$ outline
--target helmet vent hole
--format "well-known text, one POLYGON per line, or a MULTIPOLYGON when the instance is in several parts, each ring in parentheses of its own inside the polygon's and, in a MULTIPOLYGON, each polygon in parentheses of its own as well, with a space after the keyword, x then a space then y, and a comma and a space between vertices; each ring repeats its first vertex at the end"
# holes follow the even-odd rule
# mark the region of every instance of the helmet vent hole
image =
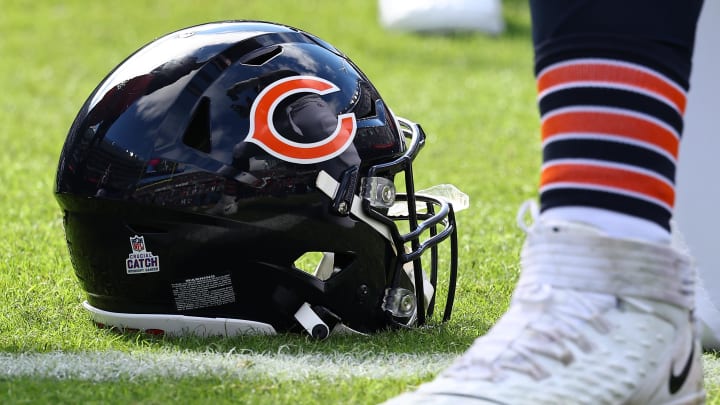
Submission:
POLYGON ((275 47, 259 49, 259 51, 250 53, 247 57, 248 59, 241 61, 242 64, 253 66, 260 66, 266 63, 282 52, 282 48, 279 46, 273 46, 275 47))
POLYGON ((210 99, 204 96, 200 101, 193 114, 192 120, 188 126, 183 137, 183 143, 190 147, 205 153, 210 153, 211 149, 211 137, 210 114, 210 99))

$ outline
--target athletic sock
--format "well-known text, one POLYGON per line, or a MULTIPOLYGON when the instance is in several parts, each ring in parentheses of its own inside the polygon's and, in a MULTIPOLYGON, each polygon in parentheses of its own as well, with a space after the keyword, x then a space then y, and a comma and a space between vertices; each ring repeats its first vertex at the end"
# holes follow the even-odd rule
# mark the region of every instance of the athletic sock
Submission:
POLYGON ((647 66, 617 59, 579 57, 555 62, 542 67, 537 74, 538 100, 541 116, 543 159, 540 183, 541 215, 582 221, 604 230, 609 234, 656 241, 669 241, 670 220, 675 200, 675 173, 686 101, 687 85, 676 82, 669 76, 647 66))

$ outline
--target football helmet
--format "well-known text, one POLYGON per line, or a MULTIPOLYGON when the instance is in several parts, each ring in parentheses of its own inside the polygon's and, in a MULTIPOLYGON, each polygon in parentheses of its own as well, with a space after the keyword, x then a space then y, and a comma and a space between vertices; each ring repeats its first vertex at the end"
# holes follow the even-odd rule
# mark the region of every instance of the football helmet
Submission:
POLYGON ((69 131, 58 165, 55 194, 63 213, 67 243, 74 270, 88 298, 84 304, 97 324, 152 333, 218 335, 303 331, 322 339, 334 330, 347 329, 364 333, 395 327, 422 325, 433 312, 439 266, 446 270, 444 321, 451 317, 457 268, 457 230, 452 203, 441 198, 415 193, 411 165, 426 139, 418 124, 395 117, 366 76, 342 52, 313 35, 288 26, 256 21, 225 21, 194 26, 168 34, 142 47, 109 73, 84 103, 69 131))

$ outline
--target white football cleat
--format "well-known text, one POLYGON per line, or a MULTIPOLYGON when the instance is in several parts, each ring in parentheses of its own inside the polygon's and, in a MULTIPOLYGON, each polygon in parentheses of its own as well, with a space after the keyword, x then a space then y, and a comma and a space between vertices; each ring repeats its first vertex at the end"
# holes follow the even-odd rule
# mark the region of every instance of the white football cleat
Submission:
POLYGON ((529 228, 521 257, 522 273, 508 311, 486 335, 477 339, 468 351, 433 381, 420 386, 418 390, 393 399, 387 404, 593 404, 703 404, 705 399, 701 353, 697 324, 693 315, 695 275, 690 258, 679 250, 668 246, 607 237, 594 228, 575 223, 539 221, 529 228))

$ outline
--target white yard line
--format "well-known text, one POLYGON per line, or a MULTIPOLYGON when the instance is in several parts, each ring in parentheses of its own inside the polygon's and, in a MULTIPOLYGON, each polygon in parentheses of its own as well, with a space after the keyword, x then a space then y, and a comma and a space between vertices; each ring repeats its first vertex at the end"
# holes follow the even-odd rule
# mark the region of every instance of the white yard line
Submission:
MULTIPOLYGON (((429 377, 448 366, 456 356, 449 354, 387 354, 359 353, 345 354, 341 353, 329 354, 314 353, 309 354, 235 352, 231 353, 197 352, 188 351, 179 352, 166 350, 150 352, 123 352, 119 351, 85 352, 14 353, 0 353, 0 379, 16 378, 20 377, 89 380, 89 381, 138 380, 150 378, 217 377, 249 380, 267 378, 278 380, 295 381, 310 378, 376 378, 429 377)), ((720 359, 713 355, 703 355, 706 386, 720 386, 720 359)))
POLYGON ((67 352, 0 354, 0 379, 21 377, 71 379, 98 381, 110 381, 119 379, 134 380, 154 377, 165 378, 194 377, 225 377, 242 379, 267 378, 286 380, 301 380, 309 377, 346 378, 364 377, 369 378, 400 378, 410 376, 430 376, 446 367, 456 355, 442 354, 340 354, 237 353, 187 352, 162 351, 158 352, 135 352, 106 351, 102 352, 67 352))

